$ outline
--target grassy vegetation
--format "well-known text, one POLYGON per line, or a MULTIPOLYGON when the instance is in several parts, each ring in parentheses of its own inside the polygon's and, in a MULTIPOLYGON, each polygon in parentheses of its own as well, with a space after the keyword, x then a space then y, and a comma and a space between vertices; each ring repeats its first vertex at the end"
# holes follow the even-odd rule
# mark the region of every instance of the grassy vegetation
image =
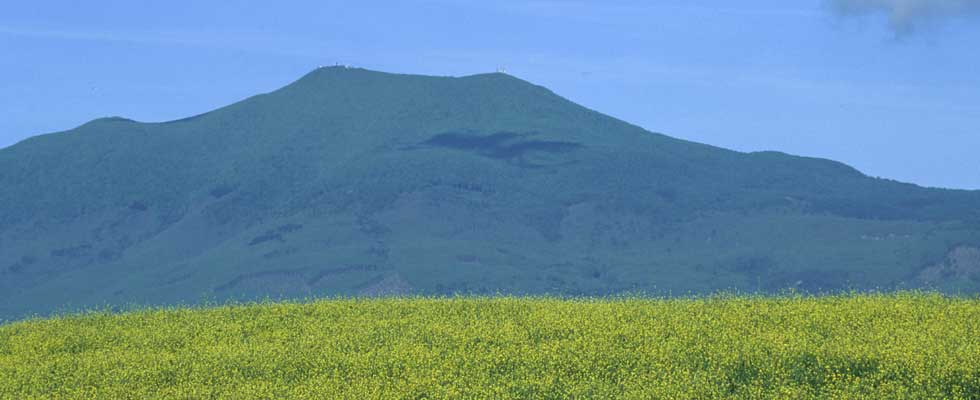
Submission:
POLYGON ((722 296, 692 299, 653 299, 445 298, 324 300, 312 303, 278 303, 183 309, 154 309, 114 315, 101 313, 17 322, 0 326, 0 398, 408 398, 602 398, 673 399, 758 398, 979 399, 980 391, 980 300, 914 293, 872 295, 752 297, 722 296))

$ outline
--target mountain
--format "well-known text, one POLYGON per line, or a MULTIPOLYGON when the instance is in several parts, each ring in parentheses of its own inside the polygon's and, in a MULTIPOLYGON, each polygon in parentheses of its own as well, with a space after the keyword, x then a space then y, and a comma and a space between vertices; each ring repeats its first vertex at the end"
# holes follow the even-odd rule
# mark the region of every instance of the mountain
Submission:
POLYGON ((0 318, 107 305, 195 303, 202 300, 394 294, 526 294, 601 295, 619 293, 681 294, 733 290, 772 292, 792 288, 804 291, 922 287, 970 293, 980 290, 980 192, 929 188, 869 177, 839 162, 770 152, 742 153, 659 135, 577 105, 541 87, 501 73, 456 77, 401 75, 350 68, 319 68, 286 87, 197 116, 163 123, 143 123, 121 118, 97 119, 69 131, 32 137, 0 152, 0 318))

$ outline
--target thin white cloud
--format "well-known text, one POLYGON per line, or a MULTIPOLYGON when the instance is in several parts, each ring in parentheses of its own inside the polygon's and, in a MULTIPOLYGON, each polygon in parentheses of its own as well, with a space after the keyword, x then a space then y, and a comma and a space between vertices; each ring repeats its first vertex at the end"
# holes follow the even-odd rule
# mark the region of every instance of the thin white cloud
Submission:
POLYGON ((168 46, 180 46, 231 50, 265 54, 309 57, 323 54, 314 50, 337 44, 318 41, 301 40, 291 37, 278 37, 265 33, 260 34, 245 32, 201 32, 167 31, 150 32, 132 31, 121 32, 79 29, 65 29, 30 27, 10 26, 0 25, 0 35, 50 39, 62 40, 168 46))
POLYGON ((90 41, 147 44, 207 46, 214 46, 216 43, 194 38, 189 35, 179 35, 171 33, 156 33, 152 34, 135 32, 109 32, 78 30, 53 29, 24 27, 0 26, 0 34, 6 35, 67 40, 90 41))
POLYGON ((887 16, 890 26, 898 33, 908 33, 925 23, 960 17, 980 17, 980 0, 827 0, 836 14, 843 16, 861 16, 878 14, 887 16))
POLYGON ((722 14, 743 16, 782 17, 815 17, 820 15, 819 9, 793 7, 763 8, 758 7, 724 6, 704 6, 684 4, 667 4, 643 1, 608 1, 598 2, 579 0, 526 0, 520 1, 506 0, 487 2, 473 2, 457 0, 426 0, 427 2, 437 4, 497 11, 536 17, 569 19, 616 23, 616 17, 630 16, 637 17, 655 15, 700 14, 722 14))

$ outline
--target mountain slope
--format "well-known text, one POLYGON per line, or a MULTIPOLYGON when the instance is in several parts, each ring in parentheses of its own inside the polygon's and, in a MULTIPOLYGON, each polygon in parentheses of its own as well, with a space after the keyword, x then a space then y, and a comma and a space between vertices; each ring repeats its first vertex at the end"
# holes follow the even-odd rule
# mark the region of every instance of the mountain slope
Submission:
POLYGON ((500 73, 456 78, 400 75, 345 68, 322 68, 279 90, 193 117, 164 123, 141 123, 120 118, 98 119, 70 131, 34 137, 0 152, 0 315, 12 316, 103 304, 160 304, 210 299, 400 293, 530 293, 605 294, 629 291, 680 293, 725 289, 764 290, 926 286, 973 291, 980 286, 980 266, 968 255, 980 245, 980 192, 931 189, 868 177, 842 163, 770 152, 740 153, 655 134, 573 104, 546 89, 500 73))

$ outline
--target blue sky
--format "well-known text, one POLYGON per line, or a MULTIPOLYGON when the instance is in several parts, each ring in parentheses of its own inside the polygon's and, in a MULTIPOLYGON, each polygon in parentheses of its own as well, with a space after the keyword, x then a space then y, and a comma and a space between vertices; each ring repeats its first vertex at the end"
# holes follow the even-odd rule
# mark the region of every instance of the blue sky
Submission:
POLYGON ((342 63, 382 71, 444 75, 466 75, 506 68, 509 73, 547 87, 576 102, 659 133, 744 151, 772 150, 844 161, 868 174, 931 186, 980 189, 980 24, 978 0, 963 0, 641 1, 508 0, 486 1, 290 1, 268 2, 222 1, 60 1, 5 3, 0 16, 0 148, 33 135, 69 129, 94 118, 116 115, 143 121, 164 121, 200 113, 286 84, 319 65, 342 63))

